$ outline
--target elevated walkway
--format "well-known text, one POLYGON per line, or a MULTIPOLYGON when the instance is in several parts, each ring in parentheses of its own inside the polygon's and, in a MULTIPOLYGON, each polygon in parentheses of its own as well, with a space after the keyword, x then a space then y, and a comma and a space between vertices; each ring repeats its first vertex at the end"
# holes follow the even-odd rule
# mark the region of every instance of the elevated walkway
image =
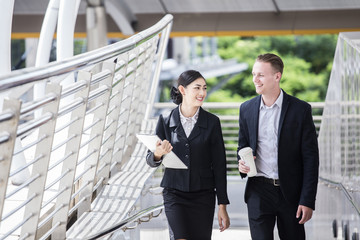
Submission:
MULTIPOLYGON (((106 186, 112 177, 114 185, 119 185, 119 194, 123 185, 128 190, 132 189, 134 194, 126 199, 130 202, 123 206, 124 202, 118 202, 124 212, 118 212, 118 219, 122 219, 133 205, 144 183, 132 181, 138 177, 148 177, 151 173, 127 164, 137 145, 136 133, 138 133, 151 108, 160 72, 160 68, 172 23, 172 16, 168 15, 154 26, 123 41, 62 61, 50 63, 44 67, 33 68, 15 71, 0 77, 1 110, 0 115, 0 204, 0 239, 65 239, 68 228, 85 213, 91 210, 92 205, 98 210, 104 209, 100 197, 97 204, 93 201, 102 190, 112 192, 106 186), (23 98, 23 94, 30 94, 35 86, 46 88, 44 94, 36 95, 34 99, 23 98), (122 179, 128 174, 127 182, 122 179)), ((137 152, 145 149, 137 148, 137 152)))
MULTIPOLYGON (((136 203, 141 195, 146 181, 157 170, 154 168, 150 168, 147 164, 145 160, 147 149, 144 145, 139 142, 135 146, 133 153, 128 161, 118 172, 114 174, 96 197, 92 203, 90 210, 82 214, 80 218, 75 222, 67 232, 66 238, 70 240, 82 240, 95 235, 124 220, 129 217, 134 208, 136 203)), ((156 120, 144 122, 142 129, 139 131, 142 133, 149 134, 153 133, 156 125, 156 120)))
MULTIPOLYGON (((161 206, 143 213, 141 210, 160 205, 162 201, 158 186, 161 169, 150 169, 145 162, 146 149, 138 143, 135 134, 143 131, 148 133, 154 130, 154 123, 149 117, 152 110, 163 107, 173 107, 167 103, 153 105, 158 84, 161 64, 163 59, 172 23, 172 16, 167 15, 160 22, 148 29, 120 42, 93 51, 44 66, 16 71, 0 77, 0 223, 0 239, 86 239, 117 225, 105 239, 132 239, 169 238, 164 214, 159 214, 161 206), (45 91, 33 99, 23 97, 35 88, 43 86, 45 91)), ((319 194, 314 218, 306 225, 309 239, 358 239, 358 227, 360 222, 359 169, 360 146, 359 133, 359 85, 360 33, 348 33, 340 35, 323 116, 313 116, 318 128, 321 157, 319 194)), ((236 156, 238 125, 236 115, 220 116, 228 159, 227 167, 229 184, 231 228, 223 233, 218 233, 215 218, 213 239, 231 239, 238 234, 244 234, 244 239, 248 238, 246 210, 243 200, 244 181, 238 177, 236 156)), ((203 107, 209 110, 224 108, 238 109, 240 103, 206 103, 203 107)), ((322 104, 312 103, 314 108, 323 108, 322 104)))

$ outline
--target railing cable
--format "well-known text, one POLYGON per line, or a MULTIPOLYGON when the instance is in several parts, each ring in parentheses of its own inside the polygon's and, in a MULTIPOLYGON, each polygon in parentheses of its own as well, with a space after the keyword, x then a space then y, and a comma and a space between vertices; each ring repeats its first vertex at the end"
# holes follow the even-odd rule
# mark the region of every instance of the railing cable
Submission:
POLYGON ((156 217, 160 215, 164 206, 163 204, 159 205, 158 205, 147 208, 122 221, 119 223, 112 226, 99 233, 93 235, 87 238, 84 239, 89 240, 94 240, 103 237, 116 231, 120 229, 123 229, 124 231, 129 228, 126 228, 127 225, 136 221, 138 221, 138 223, 143 222, 149 221, 152 217, 156 217), (158 211, 160 210, 160 213, 156 215, 153 215, 153 212, 158 211), (150 219, 142 220, 140 219, 145 216, 149 218, 150 219))

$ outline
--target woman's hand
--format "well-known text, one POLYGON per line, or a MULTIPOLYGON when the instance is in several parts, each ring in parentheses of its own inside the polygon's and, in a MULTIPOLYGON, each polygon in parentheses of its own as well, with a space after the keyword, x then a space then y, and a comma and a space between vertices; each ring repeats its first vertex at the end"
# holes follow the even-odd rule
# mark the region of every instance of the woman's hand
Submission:
POLYGON ((165 140, 161 141, 160 139, 156 144, 156 149, 154 153, 154 159, 155 161, 159 161, 163 155, 164 155, 170 152, 173 148, 169 141, 165 140))
POLYGON ((220 232, 222 232, 228 228, 229 228, 230 224, 230 221, 226 208, 227 205, 221 204, 219 205, 218 216, 218 220, 219 224, 220 232))

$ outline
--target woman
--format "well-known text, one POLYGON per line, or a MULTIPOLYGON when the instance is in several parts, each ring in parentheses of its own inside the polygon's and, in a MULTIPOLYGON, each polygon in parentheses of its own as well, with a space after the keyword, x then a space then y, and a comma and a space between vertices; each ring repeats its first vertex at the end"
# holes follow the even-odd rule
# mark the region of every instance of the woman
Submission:
POLYGON ((166 168, 161 184, 164 189, 163 194, 165 211, 170 227, 173 232, 175 239, 200 240, 211 240, 216 195, 219 206, 218 216, 220 231, 224 231, 231 224, 225 207, 229 202, 227 195, 226 168, 226 157, 220 122, 218 117, 202 109, 201 107, 206 96, 206 83, 204 77, 198 72, 191 69, 180 74, 178 81, 178 88, 172 88, 171 97, 178 106, 167 115, 160 115, 156 129, 156 133, 162 141, 158 141, 155 152, 148 152, 147 162, 152 168, 160 165, 164 155, 172 151, 184 162, 188 169, 178 169, 166 168))

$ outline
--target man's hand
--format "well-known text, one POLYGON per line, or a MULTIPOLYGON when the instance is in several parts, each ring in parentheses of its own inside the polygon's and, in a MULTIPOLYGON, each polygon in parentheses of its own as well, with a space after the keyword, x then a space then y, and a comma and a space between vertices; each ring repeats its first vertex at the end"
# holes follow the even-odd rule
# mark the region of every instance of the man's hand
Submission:
MULTIPOLYGON (((245 161, 244 162, 241 158, 238 162, 238 166, 239 172, 244 173, 242 174, 246 174, 250 171, 250 167, 245 165, 246 164, 245 161)), ((256 158, 256 156, 254 156, 254 161, 256 158)))
POLYGON ((301 215, 301 221, 300 219, 299 224, 303 224, 305 223, 312 218, 313 211, 314 210, 310 208, 303 205, 299 205, 298 208, 296 215, 296 218, 300 218, 301 215))
POLYGON ((238 162, 238 166, 239 172, 246 174, 250 171, 250 167, 246 166, 244 161, 240 159, 238 162))

